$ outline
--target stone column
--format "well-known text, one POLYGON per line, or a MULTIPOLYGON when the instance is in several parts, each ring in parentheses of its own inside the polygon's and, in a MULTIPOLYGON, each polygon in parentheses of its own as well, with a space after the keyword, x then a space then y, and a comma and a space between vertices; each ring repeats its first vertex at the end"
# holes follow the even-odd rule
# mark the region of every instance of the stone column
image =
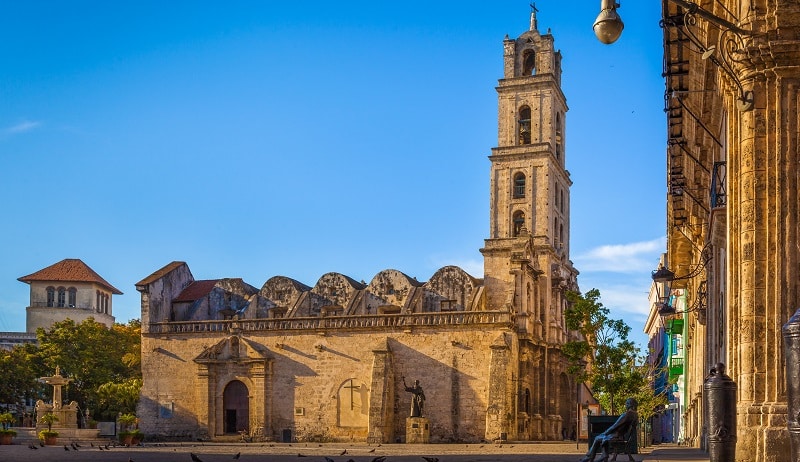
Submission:
POLYGON ((272 431, 267 409, 269 403, 267 391, 268 375, 270 363, 266 361, 254 363, 250 365, 249 376, 251 378, 253 388, 250 393, 252 397, 250 400, 250 431, 252 432, 261 427, 263 432, 262 436, 272 435, 272 431))
POLYGON ((209 374, 209 368, 205 365, 198 365, 196 388, 196 398, 195 405, 197 406, 196 410, 199 428, 198 429, 198 436, 204 438, 214 434, 214 423, 210 415, 210 409, 213 409, 213 393, 211 389, 212 386, 209 374))
MULTIPOLYGON (((786 417, 785 375, 782 350, 781 327, 799 305, 797 269, 800 250, 797 245, 799 220, 798 215, 798 81, 800 74, 795 64, 800 57, 800 47, 795 39, 792 43, 768 43, 770 62, 766 71, 751 81, 755 95, 755 108, 751 111, 730 115, 737 120, 733 128, 739 136, 738 145, 731 146, 729 178, 734 180, 729 188, 731 198, 729 202, 730 232, 729 252, 731 324, 729 328, 729 353, 733 367, 731 371, 739 385, 738 419, 740 432, 737 453, 759 462, 784 460, 789 451, 786 417)), ((777 16, 788 17, 785 10, 777 16)))
POLYGON ((511 410, 507 401, 509 383, 508 379, 510 363, 510 352, 504 334, 501 334, 490 347, 491 351, 489 371, 488 408, 487 407, 485 439, 491 441, 503 437, 508 432, 509 426, 507 415, 511 410))
POLYGON ((369 401, 369 423, 367 440, 368 444, 394 443, 394 430, 393 426, 394 418, 394 375, 392 365, 392 355, 386 340, 373 350, 373 361, 370 396, 369 401))

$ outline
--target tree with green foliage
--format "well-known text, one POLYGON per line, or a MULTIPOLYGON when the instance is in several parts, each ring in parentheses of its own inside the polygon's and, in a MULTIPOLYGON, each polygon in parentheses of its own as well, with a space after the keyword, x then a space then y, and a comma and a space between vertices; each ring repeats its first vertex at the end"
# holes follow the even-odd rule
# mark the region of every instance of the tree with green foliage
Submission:
POLYGON ((639 417, 646 421, 656 414, 662 411, 670 403, 665 389, 656 395, 653 383, 658 375, 665 372, 644 361, 638 367, 646 380, 641 383, 638 392, 634 395, 639 405, 639 417))
POLYGON ((567 295, 570 305, 565 312, 565 320, 568 329, 581 333, 581 339, 567 342, 562 350, 570 362, 569 371, 576 375, 577 379, 590 384, 600 404, 612 414, 616 414, 616 409, 623 404, 628 397, 637 397, 643 383, 648 384, 647 378, 636 365, 636 360, 639 350, 629 338, 630 328, 624 321, 613 319, 609 316, 610 312, 600 301, 600 292, 595 288, 583 294, 568 291, 567 295))
POLYGON ((37 380, 43 376, 47 369, 39 354, 38 347, 33 344, 20 344, 9 350, 0 350, 0 398, 0 402, 10 404, 19 403, 25 400, 35 400, 43 397, 46 390, 45 385, 37 380))
POLYGON ((135 413, 143 380, 139 378, 131 378, 121 383, 109 382, 102 385, 97 389, 98 401, 97 407, 95 413, 95 417, 104 420, 112 420, 119 414, 131 414, 135 413))
POLYGON ((80 323, 76 323, 70 319, 55 324, 48 330, 41 329, 37 331, 39 357, 50 371, 59 366, 64 376, 73 380, 67 387, 68 399, 80 403, 81 407, 97 410, 100 405, 98 390, 102 385, 109 383, 123 384, 130 379, 141 379, 140 357, 140 324, 138 320, 131 321, 126 325, 116 324, 110 329, 90 318, 80 323))

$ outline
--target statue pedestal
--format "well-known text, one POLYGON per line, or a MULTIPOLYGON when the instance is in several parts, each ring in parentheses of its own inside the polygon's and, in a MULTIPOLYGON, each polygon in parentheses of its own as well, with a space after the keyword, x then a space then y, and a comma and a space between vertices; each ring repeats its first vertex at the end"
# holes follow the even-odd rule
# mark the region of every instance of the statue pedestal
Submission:
POLYGON ((422 417, 408 417, 406 420, 406 443, 409 444, 430 443, 430 432, 429 419, 422 417))

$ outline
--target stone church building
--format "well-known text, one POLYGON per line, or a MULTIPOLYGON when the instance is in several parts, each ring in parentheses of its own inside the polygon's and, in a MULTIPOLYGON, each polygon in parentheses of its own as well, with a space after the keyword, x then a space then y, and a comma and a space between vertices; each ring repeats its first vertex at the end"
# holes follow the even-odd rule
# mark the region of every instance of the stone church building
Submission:
POLYGON ((551 35, 538 32, 534 10, 529 31, 503 41, 503 76, 498 85, 498 146, 491 151, 489 236, 483 245, 484 273, 480 279, 455 266, 443 267, 423 283, 391 268, 378 273, 367 284, 338 273, 323 274, 312 287, 283 275, 269 278, 260 289, 236 278, 195 280, 186 262, 172 262, 135 284, 141 296, 143 386, 138 411, 142 432, 155 437, 218 438, 243 431, 277 441, 354 441, 381 443, 404 441, 412 394, 405 389, 417 379, 424 391, 423 416, 430 421, 430 442, 477 442, 483 440, 558 440, 575 428, 579 386, 569 374, 560 347, 573 336, 564 324, 565 290, 577 290, 577 272, 569 259, 570 195, 571 180, 565 164, 566 99, 561 89, 561 58, 551 35))

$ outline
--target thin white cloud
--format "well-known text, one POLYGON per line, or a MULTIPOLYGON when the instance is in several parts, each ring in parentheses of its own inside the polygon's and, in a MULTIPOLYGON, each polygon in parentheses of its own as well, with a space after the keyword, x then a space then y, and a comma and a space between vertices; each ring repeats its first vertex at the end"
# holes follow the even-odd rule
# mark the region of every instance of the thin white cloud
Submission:
POLYGON ((666 236, 654 240, 624 244, 600 246, 574 258, 576 268, 582 272, 595 272, 638 273, 652 270, 657 263, 659 255, 666 250, 666 236))
POLYGON ((5 128, 4 132, 8 134, 16 134, 28 132, 35 129, 41 125, 41 122, 37 121, 24 121, 15 125, 5 128))
POLYGON ((606 286, 601 289, 601 302, 615 313, 614 315, 618 317, 627 314, 632 314, 636 316, 641 316, 642 320, 646 318, 649 314, 650 310, 648 299, 648 294, 649 286, 645 285, 640 287, 632 285, 628 286, 606 286))

